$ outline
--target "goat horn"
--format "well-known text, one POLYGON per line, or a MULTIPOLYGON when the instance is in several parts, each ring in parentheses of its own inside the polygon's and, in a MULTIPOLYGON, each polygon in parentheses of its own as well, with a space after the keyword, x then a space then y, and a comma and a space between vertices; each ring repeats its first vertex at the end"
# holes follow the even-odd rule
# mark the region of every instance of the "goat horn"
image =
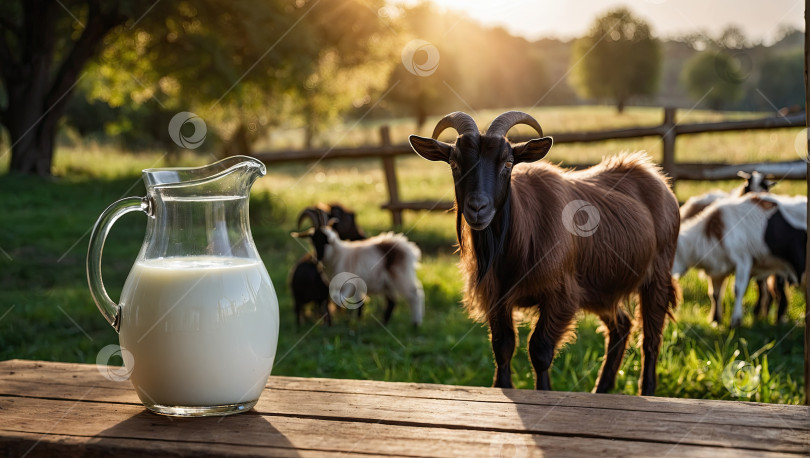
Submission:
POLYGON ((307 218, 311 220, 315 228, 320 228, 324 222, 324 218, 320 210, 315 208, 309 207, 304 209, 299 216, 297 224, 298 229, 300 230, 302 222, 307 218))
POLYGON ((291 232, 290 235, 294 238, 305 238, 310 237, 315 233, 315 229, 316 228, 312 227, 302 232, 291 232))
POLYGON ((517 124, 524 124, 533 128, 539 133, 540 137, 544 136, 541 126, 533 117, 526 113, 518 111, 511 111, 500 114, 491 124, 486 133, 489 136, 505 137, 508 131, 517 124))
POLYGON ((470 134, 479 135, 478 127, 473 119, 468 114, 458 111, 447 115, 440 120, 436 126, 433 132, 432 138, 437 139, 440 134, 447 128, 453 128, 460 134, 470 134))

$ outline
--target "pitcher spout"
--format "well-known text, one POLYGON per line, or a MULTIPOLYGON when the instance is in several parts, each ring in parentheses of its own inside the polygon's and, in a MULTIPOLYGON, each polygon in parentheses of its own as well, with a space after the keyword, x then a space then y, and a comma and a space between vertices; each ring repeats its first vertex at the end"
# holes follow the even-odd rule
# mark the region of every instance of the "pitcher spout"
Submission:
POLYGON ((143 178, 147 189, 158 188, 182 188, 198 186, 209 187, 205 185, 217 182, 222 182, 222 187, 227 188, 240 184, 249 189, 255 180, 266 174, 266 166, 262 162, 255 158, 247 156, 231 156, 209 165, 197 167, 162 168, 152 168, 143 170, 143 178), (225 182, 231 182, 229 187, 225 182))

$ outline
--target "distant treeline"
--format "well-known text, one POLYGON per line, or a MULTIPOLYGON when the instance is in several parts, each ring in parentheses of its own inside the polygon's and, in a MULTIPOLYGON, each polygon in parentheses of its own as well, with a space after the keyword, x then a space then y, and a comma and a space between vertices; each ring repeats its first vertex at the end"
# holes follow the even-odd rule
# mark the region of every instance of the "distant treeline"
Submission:
MULTIPOLYGON (((441 12, 427 2, 410 7, 393 7, 382 2, 377 17, 364 18, 371 26, 358 47, 377 45, 363 63, 364 53, 355 49, 351 71, 341 73, 342 62, 329 59, 330 53, 322 52, 315 70, 297 90, 266 91, 267 103, 261 104, 262 80, 252 82, 258 95, 248 109, 235 103, 241 120, 211 131, 212 138, 218 138, 235 152, 244 152, 258 138, 276 128, 305 127, 308 144, 320 131, 339 120, 396 117, 414 117, 420 125, 427 117, 455 110, 474 110, 488 108, 608 103, 612 101, 581 98, 571 80, 575 40, 541 39, 534 42, 508 33, 505 29, 486 27, 457 12, 441 12), (421 39, 427 44, 404 57, 404 48, 421 39), (261 110, 274 113, 269 122, 261 110)), ((633 96, 628 105, 693 107, 698 99, 688 86, 685 70, 700 53, 719 52, 730 58, 735 71, 730 77, 736 94, 719 101, 708 99, 697 106, 706 108, 773 111, 784 107, 803 106, 803 32, 785 27, 779 40, 768 46, 750 43, 741 30, 731 27, 715 38, 700 32, 677 38, 659 39, 660 67, 657 90, 652 96, 633 96)), ((169 118, 185 104, 181 101, 166 107, 159 103, 163 81, 157 80, 155 97, 122 98, 111 104, 109 98, 99 97, 99 84, 111 84, 108 80, 89 78, 78 85, 66 112, 66 123, 85 136, 114 137, 135 148, 168 141, 165 132, 169 118)), ((345 53, 348 48, 344 42, 335 53, 345 53)), ((204 81, 207 73, 202 70, 195 75, 204 81)), ((110 68, 109 62, 92 68, 110 68)))

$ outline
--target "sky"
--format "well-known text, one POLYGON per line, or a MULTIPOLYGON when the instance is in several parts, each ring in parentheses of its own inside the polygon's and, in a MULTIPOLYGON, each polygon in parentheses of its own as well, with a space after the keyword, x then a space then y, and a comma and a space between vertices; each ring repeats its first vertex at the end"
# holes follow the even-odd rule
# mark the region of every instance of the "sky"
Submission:
MULTIPOLYGON (((804 2, 799 0, 632 0, 623 2, 608 0, 432 0, 434 4, 447 9, 466 12, 470 16, 480 22, 490 26, 501 25, 515 35, 520 35, 532 40, 544 37, 573 38, 584 35, 595 17, 610 9, 620 6, 627 6, 637 15, 648 21, 653 26, 653 32, 660 37, 672 37, 699 30, 708 30, 710 35, 715 35, 731 23, 740 26, 750 40, 771 43, 777 35, 780 24, 788 24, 804 30, 804 2)), ((413 4, 419 0, 399 0, 394 3, 413 4)))

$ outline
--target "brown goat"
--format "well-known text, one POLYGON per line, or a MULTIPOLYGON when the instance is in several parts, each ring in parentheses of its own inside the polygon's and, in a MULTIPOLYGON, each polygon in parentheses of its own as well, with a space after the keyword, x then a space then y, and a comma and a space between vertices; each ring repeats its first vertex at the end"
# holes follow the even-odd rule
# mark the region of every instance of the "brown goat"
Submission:
POLYGON ((643 337, 643 367, 639 385, 642 395, 654 395, 656 383, 656 365, 665 318, 676 302, 676 286, 670 274, 677 243, 679 220, 678 203, 661 172, 644 154, 619 155, 585 171, 568 171, 544 162, 529 164, 544 157, 553 143, 549 136, 514 145, 505 138, 508 130, 516 124, 527 124, 543 135, 539 123, 526 113, 508 112, 499 116, 482 136, 470 116, 456 111, 440 121, 431 138, 410 136, 412 148, 425 159, 449 162, 455 182, 458 242, 465 285, 464 302, 472 317, 488 322, 496 365, 494 381, 495 387, 512 387, 510 362, 517 342, 512 310, 526 307, 539 314, 528 343, 537 389, 551 389, 548 371, 557 348, 569 332, 578 309, 598 314, 606 326, 606 354, 595 391, 606 392, 613 388, 633 322, 619 304, 633 293, 639 294, 643 337), (448 126, 460 133, 454 145, 434 140, 448 126))

